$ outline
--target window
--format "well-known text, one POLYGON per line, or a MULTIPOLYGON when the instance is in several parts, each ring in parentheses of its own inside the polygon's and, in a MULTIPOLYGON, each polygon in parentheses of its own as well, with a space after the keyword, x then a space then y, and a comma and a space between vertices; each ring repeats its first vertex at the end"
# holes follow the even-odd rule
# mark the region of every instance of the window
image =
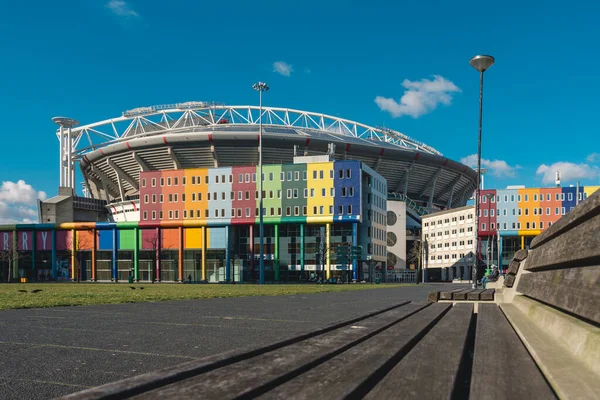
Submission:
POLYGON ((225 200, 226 198, 226 194, 225 192, 221 192, 221 196, 222 200, 225 200))
POLYGON ((225 209, 221 209, 221 216, 222 218, 225 217, 225 209))
POLYGON ((526 216, 529 215, 529 209, 527 208, 523 209, 525 210, 525 214, 526 216))
POLYGON ((326 189, 324 188, 322 188, 322 195, 320 196, 325 197, 327 196, 326 191, 326 189))
POLYGON ((530 229, 530 223, 528 222, 526 222, 526 229, 530 229))
POLYGON ((488 215, 488 210, 486 209, 483 210, 484 216, 485 217, 489 216, 488 215))
POLYGON ((319 170, 319 179, 324 179, 324 174, 323 170, 319 170))
POLYGON ((537 208, 533 208, 534 215, 537 215, 537 208))
POLYGON ((144 203, 147 204, 149 203, 149 195, 146 194, 144 197, 144 203))
POLYGON ((351 178, 351 169, 347 169, 346 172, 346 177, 347 179, 351 178))
POLYGON ((163 177, 161 177, 160 180, 160 186, 162 187, 164 186, 164 182, 165 182, 163 177))
POLYGON ((551 197, 551 195, 549 194, 547 194, 546 199, 548 201, 550 201, 551 197))
POLYGON ((333 179, 334 177, 334 173, 333 169, 328 172, 330 172, 329 176, 330 174, 330 179, 333 179))
MULTIPOLYGON (((299 171, 295 171, 294 173, 294 177, 295 181, 298 181, 300 178, 300 173, 299 171)), ((299 214, 294 214, 297 215, 299 214)))
POLYGON ((169 210, 169 219, 173 219, 173 211, 171 210, 169 210))
POLYGON ((319 214, 322 215, 324 214, 324 206, 319 206, 319 214))
POLYGON ((490 224, 490 229, 493 230, 495 229, 495 224, 493 223, 490 224))
POLYGON ((152 178, 151 182, 151 186, 154 187, 156 187, 156 178, 152 178))
POLYGON ((534 201, 537 202, 538 200, 538 198, 537 194, 534 194, 534 201))
POLYGON ((295 216, 299 216, 299 206, 294 206, 294 214, 295 216))
POLYGON ((269 190, 269 198, 272 199, 274 198, 274 194, 273 190, 269 190))
POLYGON ((495 203, 495 196, 492 196, 491 199, 491 203, 495 203))
POLYGON ((147 211, 144 211, 143 214, 143 219, 146 220, 147 220, 147 211))
POLYGON ((156 211, 152 211, 152 220, 156 220, 156 211))
POLYGON ((505 223, 503 223, 503 229, 506 230, 507 228, 507 224, 505 223))
POLYGON ((347 208, 347 214, 352 214, 352 205, 348 205, 347 208))
POLYGON ((487 197, 484 195, 480 197, 482 198, 480 199, 481 203, 486 203, 487 201, 487 197))
POLYGON ((278 190, 277 193, 277 198, 280 199, 281 199, 281 195, 282 191, 280 190, 278 190))
POLYGON ((282 209, 280 206, 278 209, 277 215, 280 216, 282 215, 282 209))
POLYGON ((294 189, 293 190, 293 198, 298 198, 298 189, 296 188, 294 189))
POLYGON ((246 210, 246 217, 250 217, 251 215, 250 210, 251 209, 247 207, 246 210))
POLYGON ((287 174, 287 181, 292 181, 292 171, 288 171, 287 174))
POLYGON ((187 218, 187 210, 183 210, 183 217, 184 219, 187 218))
POLYGON ((257 189, 255 192, 255 199, 259 199, 259 193, 257 189))
POLYGON ((219 211, 220 210, 216 209, 214 211, 214 216, 216 219, 219 215, 219 211))
POLYGON ((245 192, 245 200, 249 200, 250 198, 250 192, 251 191, 247 190, 245 192))
POLYGON ((242 200, 243 198, 243 196, 242 191, 238 191, 238 200, 242 200))
POLYGON ((161 193, 159 197, 159 202, 162 203, 163 203, 164 197, 163 193, 162 195, 161 193))
POLYGON ((335 197, 335 188, 333 187, 331 188, 330 189, 330 195, 331 197, 335 197))
POLYGON ((557 208, 559 207, 555 208, 555 215, 559 215, 559 208, 557 208))
POLYGON ((303 180, 306 181, 307 179, 307 172, 305 169, 303 172, 303 180))
POLYGON ((550 208, 546 208, 546 215, 550 215, 550 208))
POLYGON ((542 229, 544 229, 544 222, 540 222, 539 228, 542 229))
POLYGON ((288 199, 292 198, 292 189, 287 189, 286 195, 287 194, 286 198, 288 199))
POLYGON ((235 198, 235 193, 236 192, 232 191, 230 193, 230 200, 234 200, 235 198))
POLYGON ((517 201, 520 202, 521 202, 521 196, 519 193, 517 196, 517 201))
POLYGON ((238 183, 243 183, 243 174, 239 173, 241 174, 238 174, 238 183))
POLYGON ((508 202, 508 195, 504 195, 504 202, 508 202))
MULTIPOLYGON (((516 209, 513 208, 512 210, 512 214, 513 216, 516 215, 516 209)), ((519 214, 520 216, 520 213, 519 214)))
POLYGON ((573 193, 568 193, 568 201, 572 201, 573 199, 573 193))
POLYGON ((242 210, 241 208, 237 208, 237 217, 242 217, 242 210))
POLYGON ((561 207, 561 214, 564 215, 565 215, 565 207, 561 207))
POLYGON ((250 183, 250 175, 251 174, 247 173, 245 175, 245 181, 246 183, 250 183))
POLYGON ((291 216, 291 207, 289 206, 287 207, 286 208, 286 216, 291 216))
POLYGON ((215 178, 215 183, 219 183, 219 175, 216 175, 215 178))
POLYGON ((342 187, 341 189, 341 193, 342 197, 346 197, 347 191, 346 192, 346 187, 342 187))
POLYGON ((307 206, 303 206, 303 208, 302 215, 305 216, 307 215, 307 206))
POLYGON ((256 175, 256 173, 252 173, 252 182, 256 182, 257 173, 256 175))
POLYGON ((171 186, 172 181, 171 177, 168 177, 167 180, 167 186, 171 186))

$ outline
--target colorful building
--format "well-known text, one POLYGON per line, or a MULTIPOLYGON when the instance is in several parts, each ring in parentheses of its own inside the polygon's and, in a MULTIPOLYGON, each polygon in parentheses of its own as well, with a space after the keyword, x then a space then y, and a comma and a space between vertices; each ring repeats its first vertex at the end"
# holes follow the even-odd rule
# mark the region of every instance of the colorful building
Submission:
MULTIPOLYGON (((131 279, 138 281, 247 281, 257 279, 260 249, 258 224, 260 200, 258 166, 232 166, 217 168, 200 168, 140 172, 139 203, 139 220, 118 222, 83 222, 0 226, 0 251, 14 252, 10 273, 13 278, 25 277, 31 280, 72 280, 115 281, 131 279)), ((346 265, 336 262, 336 250, 339 245, 363 246, 363 259, 370 254, 375 262, 384 265, 387 259, 386 249, 387 183, 381 175, 359 161, 331 161, 329 156, 297 157, 294 164, 264 165, 263 172, 264 255, 267 280, 288 281, 305 279, 312 273, 328 278, 360 279, 360 260, 346 265)))
POLYGON ((489 258, 494 265, 500 263, 505 270, 516 251, 523 248, 527 248, 533 238, 549 227, 578 204, 600 188, 600 186, 580 186, 578 193, 576 187, 567 187, 530 188, 520 187, 509 187, 505 189, 487 189, 481 191, 479 227, 479 234, 482 258, 485 262, 489 258), (498 248, 503 249, 498 255, 498 248))

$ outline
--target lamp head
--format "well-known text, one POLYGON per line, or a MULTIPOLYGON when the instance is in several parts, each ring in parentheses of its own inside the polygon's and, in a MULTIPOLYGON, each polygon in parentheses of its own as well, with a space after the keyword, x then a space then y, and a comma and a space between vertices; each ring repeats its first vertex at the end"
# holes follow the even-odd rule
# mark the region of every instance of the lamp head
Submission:
POLYGON ((262 82, 258 82, 253 85, 253 89, 260 92, 268 91, 269 90, 269 86, 266 83, 262 82))
POLYGON ((475 69, 480 72, 484 72, 495 63, 495 58, 489 55, 476 55, 470 59, 470 65, 475 69))

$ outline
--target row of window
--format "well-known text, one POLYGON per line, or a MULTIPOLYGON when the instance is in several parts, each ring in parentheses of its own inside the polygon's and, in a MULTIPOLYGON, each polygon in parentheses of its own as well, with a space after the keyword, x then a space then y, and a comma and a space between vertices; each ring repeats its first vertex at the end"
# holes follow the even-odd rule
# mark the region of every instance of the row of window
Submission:
MULTIPOLYGON (((551 208, 547 207, 544 214, 544 208, 532 208, 532 215, 551 215, 551 208)), ((519 216, 523 215, 527 216, 531 214, 528 208, 523 209, 520 208, 516 209, 512 209, 512 216, 518 215, 519 216)), ((566 211, 566 207, 556 207, 554 215, 565 215, 566 211)), ((507 216, 507 209, 499 209, 497 215, 500 216, 507 216)), ((483 210, 480 210, 479 214, 480 218, 482 215, 487 218, 488 214, 488 210, 487 209, 483 210)), ((489 209, 489 216, 494 217, 495 213, 495 209, 489 209)), ((573 206, 569 209, 572 210, 573 206)))
POLYGON ((443 259, 448 260, 450 259, 455 260, 459 258, 461 259, 461 260, 465 258, 465 254, 463 253, 458 254, 458 256, 455 252, 454 254, 439 255, 435 256, 431 256, 431 261, 435 261, 437 257, 437 260, 441 260, 443 259))
MULTIPOLYGON (((462 221, 466 220, 464 215, 459 215, 461 216, 449 218, 437 220, 438 225, 442 225, 442 223, 450 223, 450 221, 455 222, 458 220, 462 221)), ((432 226, 436 226, 436 222, 434 219, 433 221, 427 222, 424 223, 424 227, 432 226)), ((473 214, 469 214, 465 217, 468 219, 472 219, 473 218, 473 214)))
MULTIPOLYGON (((535 230, 536 229, 544 229, 545 222, 541 221, 537 225, 536 222, 526 222, 524 225, 527 230, 531 229, 535 230)), ((506 223, 499 224, 490 223, 490 228, 492 231, 496 229, 496 227, 501 230, 508 230, 508 224, 506 223)), ((512 230, 521 230, 521 222, 512 222, 512 230)), ((484 231, 486 230, 486 224, 482 222, 481 226, 481 230, 484 231)), ((550 220, 548 223, 548 228, 553 225, 550 220)))
MULTIPOLYGON (((267 199, 267 192, 269 200, 275 198, 281 199, 282 191, 280 190, 275 191, 271 190, 267 191, 263 189, 263 199, 267 199)), ((226 200, 226 192, 220 192, 220 199, 216 191, 211 194, 209 191, 207 195, 207 201, 217 200, 226 200)), ((354 197, 354 187, 341 187, 341 197, 354 197)), ((238 191, 237 196, 237 200, 251 200, 250 191, 245 191, 245 196, 243 191, 238 191)), ((287 199, 298 198, 298 189, 287 189, 286 196, 287 199)), ((202 201, 202 192, 200 192, 191 194, 191 202, 202 201)), ((168 195, 168 203, 177 203, 180 196, 176 193, 168 195)), ((309 192, 311 197, 315 197, 315 189, 304 188, 304 198, 308 198, 309 192)), ((320 197, 328 197, 328 192, 326 188, 322 188, 320 191, 320 197)), ((144 204, 150 204, 150 195, 146 194, 144 197, 144 204)), ((335 188, 330 188, 329 193, 330 197, 335 197, 335 188)), ((231 190, 229 198, 231 200, 235 200, 235 192, 231 190)), ((152 203, 157 203, 157 195, 152 193, 152 203)), ((158 196, 159 203, 163 203, 164 198, 162 193, 158 196)), ((186 202, 186 195, 184 192, 181 196, 181 202, 186 202)), ((254 199, 259 199, 259 191, 255 191, 254 199)))
MULTIPOLYGON (((467 232, 473 232, 473 228, 474 227, 470 226, 466 228, 467 232)), ((447 230, 443 232, 443 236, 447 236, 451 233, 447 230)), ((458 230, 462 235, 465 231, 465 228, 461 228, 458 230)), ((456 235, 457 233, 457 229, 454 229, 451 231, 452 235, 456 235)), ((438 231, 436 236, 441 237, 442 235, 442 231, 438 231)), ((431 233, 431 238, 433 239, 436 235, 436 233, 431 233)), ((425 238, 429 238, 429 234, 425 234, 425 238)))
MULTIPOLYGON (((547 193, 546 195, 542 194, 533 194, 533 201, 535 202, 539 201, 543 202, 545 197, 546 201, 551 201, 551 194, 547 193)), ((565 192, 561 193, 555 193, 555 201, 565 201, 565 192)), ((502 198, 500 195, 490 197, 490 203, 500 203, 502 198)), ((587 193, 579 192, 578 195, 580 201, 587 199, 587 193)), ((487 196, 483 194, 480 198, 481 203, 487 203, 487 196)), ((573 201, 573 192, 568 192, 567 197, 568 201, 573 201)), ((527 202, 529 201, 529 195, 524 193, 524 201, 527 202)), ((510 201, 513 202, 515 201, 515 195, 510 195, 510 201)), ((521 194, 517 194, 517 201, 521 203, 521 194)), ((504 202, 508 202, 509 196, 504 194, 504 202)))
MULTIPOLYGON (((250 207, 245 207, 245 215, 242 208, 232 208, 229 215, 224 208, 213 210, 214 215, 211 217, 209 208, 204 210, 204 218, 240 218, 245 216, 247 218, 259 216, 259 208, 255 208, 255 214, 252 216, 250 207)), ((289 206, 285 208, 285 216, 308 216, 308 206, 302 206, 302 213, 300 213, 300 206, 289 206)), ((163 220, 163 210, 158 211, 143 211, 143 220, 152 220, 163 220)), ((186 219, 201 218, 202 213, 201 209, 182 210, 182 217, 186 219)), ((263 207, 263 216, 282 216, 282 207, 268 209, 263 207)), ((344 215, 344 210, 348 215, 352 214, 352 205, 346 206, 338 206, 338 214, 344 215)), ((325 206, 313 206, 313 215, 324 215, 325 206)), ((168 219, 179 219, 179 210, 168 210, 168 219)), ((329 205, 329 214, 333 214, 334 207, 329 205)))
MULTIPOLYGON (((307 181, 307 170, 302 171, 294 171, 280 172, 280 181, 300 181, 300 172, 302 172, 302 180, 307 181)), ((239 173, 237 183, 245 183, 256 182, 257 177, 257 173, 239 173)), ((167 186, 179 186, 179 177, 160 177, 160 187, 167 186)), ((213 183, 233 183, 233 174, 214 175, 213 183)), ((340 179, 350 179, 352 174, 351 169, 338 170, 340 179)), ((313 170, 313 179, 324 179, 324 170, 313 170)), ((191 176, 191 185, 202 184, 202 176, 191 176)), ((274 181, 274 172, 267 173, 268 181, 274 181)), ((157 179, 152 177, 151 182, 151 186, 156 187, 157 179)), ((207 174, 204 178, 204 183, 209 185, 210 179, 207 174)), ((181 177, 182 186, 186 186, 186 176, 181 177)), ((142 187, 146 187, 147 181, 145 177, 142 180, 142 187)), ((330 169, 329 178, 333 179, 334 175, 334 171, 330 169)), ((263 172, 262 177, 264 183, 265 181, 265 175, 263 172)))
MULTIPOLYGON (((465 245, 465 240, 457 242, 456 241, 449 243, 447 242, 443 244, 444 249, 445 248, 449 248, 450 246, 455 247, 456 247, 458 242, 460 247, 465 245)), ((433 251, 437 246, 438 250, 442 248, 442 243, 438 243, 437 245, 432 243, 430 247, 433 251)), ((473 244, 473 240, 468 240, 466 241, 467 245, 471 245, 473 244)))

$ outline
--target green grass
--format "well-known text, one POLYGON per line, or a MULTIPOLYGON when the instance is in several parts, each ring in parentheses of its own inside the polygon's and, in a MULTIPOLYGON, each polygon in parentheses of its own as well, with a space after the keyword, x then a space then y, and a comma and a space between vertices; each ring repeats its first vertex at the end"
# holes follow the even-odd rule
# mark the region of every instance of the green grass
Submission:
POLYGON ((359 284, 331 285, 297 285, 289 284, 260 286, 247 284, 225 285, 199 284, 113 284, 65 283, 29 284, 0 284, 0 310, 24 308, 40 308, 62 306, 72 306, 125 303, 148 302, 175 300, 253 296, 270 296, 348 291, 395 287, 400 285, 382 285, 359 284), (37 293, 30 293, 35 289, 42 289, 37 293), (137 288, 134 290, 130 289, 130 285, 137 288), (27 290, 26 294, 18 291, 27 290))

